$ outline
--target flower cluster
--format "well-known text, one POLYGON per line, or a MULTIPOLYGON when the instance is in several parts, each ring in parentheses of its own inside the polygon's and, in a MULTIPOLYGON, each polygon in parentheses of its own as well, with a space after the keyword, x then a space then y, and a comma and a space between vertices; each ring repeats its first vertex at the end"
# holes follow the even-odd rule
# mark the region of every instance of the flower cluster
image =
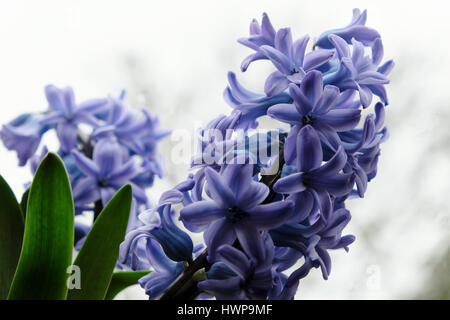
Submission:
POLYGON ((331 269, 330 250, 345 249, 355 240, 355 236, 342 233, 352 217, 345 204, 346 200, 355 197, 363 198, 369 182, 376 176, 380 145, 388 136, 384 123, 385 107, 388 103, 385 86, 390 81, 386 78, 393 66, 392 60, 380 65, 383 57, 383 46, 378 32, 365 26, 366 13, 355 9, 351 23, 346 27, 324 32, 307 52, 309 36, 304 36, 294 41, 290 28, 275 29, 265 13, 260 25, 255 19, 250 23, 250 36, 238 41, 254 51, 240 65, 244 73, 255 60, 266 60, 272 63, 275 69, 266 80, 263 93, 250 92, 239 83, 234 72, 228 75, 229 84, 224 93, 225 100, 234 109, 229 116, 221 115, 199 132, 201 151, 192 159, 194 172, 187 180, 163 195, 157 208, 146 211, 140 217, 145 225, 129 233, 121 247, 121 261, 134 269, 153 267, 154 272, 139 281, 153 300, 181 287, 180 292, 191 292, 188 297, 180 293, 179 298, 194 297, 203 292, 221 299, 293 299, 300 281, 314 268, 320 268, 324 279, 329 277, 331 269), (258 119, 264 115, 290 126, 289 130, 252 134, 252 130, 258 127, 258 119), (190 275, 196 270, 196 295, 183 286, 184 275, 190 275), (266 154, 271 145, 277 145, 276 152, 264 157, 257 156, 263 148, 266 154), (189 233, 201 233, 204 239, 198 243, 190 238, 189 233), (379 100, 371 113, 369 108, 375 95, 379 100), (199 266, 201 256, 207 254, 207 259, 199 266), (275 138, 277 143, 259 143, 275 138), (200 161, 207 158, 215 161, 200 161))
MULTIPOLYGON (((155 176, 161 177, 163 173, 160 156, 156 149, 158 141, 171 133, 160 128, 158 119, 153 117, 144 109, 141 114, 124 105, 124 91, 118 98, 112 97, 92 99, 79 103, 75 101, 74 93, 71 87, 59 88, 53 85, 48 85, 45 90, 49 110, 41 113, 21 115, 3 126, 0 132, 0 136, 6 147, 17 152, 21 167, 29 163, 33 175, 48 149, 44 144, 41 152, 37 152, 44 134, 54 128, 59 142, 58 153, 63 160, 68 171, 73 191, 74 202, 77 216, 94 210, 97 215, 119 188, 128 183, 133 186, 133 201, 135 213, 142 206, 148 207, 148 200, 144 190, 152 185, 155 176)), ((76 218, 76 241, 82 239, 87 233, 91 226, 76 218)), ((131 214, 131 219, 135 219, 136 214, 131 214)))

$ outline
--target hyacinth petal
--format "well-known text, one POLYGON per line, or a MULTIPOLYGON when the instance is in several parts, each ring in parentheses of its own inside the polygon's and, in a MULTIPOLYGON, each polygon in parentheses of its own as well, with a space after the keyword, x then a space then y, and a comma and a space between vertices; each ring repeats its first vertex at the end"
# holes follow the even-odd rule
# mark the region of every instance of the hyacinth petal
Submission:
POLYGON ((164 291, 171 283, 175 278, 165 273, 156 272, 152 272, 143 277, 138 281, 140 285, 145 291, 145 292, 151 299, 155 299, 161 295, 164 291))
POLYGON ((367 188, 368 180, 367 175, 363 169, 358 166, 355 170, 355 181, 359 197, 362 198, 364 197, 364 194, 367 188))
POLYGON ((289 75, 286 76, 286 80, 287 78, 290 82, 298 85, 301 84, 302 81, 305 75, 305 73, 303 69, 299 69, 299 71, 293 74, 289 75))
POLYGON ((294 42, 292 46, 292 50, 291 55, 293 60, 296 67, 303 67, 304 63, 305 51, 310 38, 309 37, 308 35, 305 35, 294 42))
POLYGON ((260 60, 267 59, 267 58, 264 54, 260 52, 256 52, 256 53, 250 55, 245 58, 242 62, 240 68, 242 72, 245 72, 248 68, 251 63, 255 61, 260 60))
POLYGON ((240 100, 245 101, 258 98, 261 96, 244 88, 237 80, 236 74, 230 71, 227 75, 229 85, 232 91, 233 96, 240 100))
POLYGON ((65 117, 63 113, 59 111, 54 111, 45 116, 38 122, 43 125, 48 124, 53 124, 65 121, 65 117))
POLYGON ((345 91, 341 92, 335 105, 334 108, 355 108, 355 109, 359 108, 360 104, 356 102, 355 101, 356 91, 354 90, 343 90, 345 91))
POLYGON ((266 55, 266 56, 282 74, 290 74, 290 62, 288 58, 281 52, 276 49, 266 45, 260 47, 260 49, 262 53, 266 55))
POLYGON ((359 73, 357 82, 361 85, 372 85, 383 84, 387 84, 389 83, 389 79, 383 74, 377 71, 367 71, 359 73))
POLYGON ((224 180, 225 184, 229 186, 233 193, 238 196, 243 193, 245 193, 250 186, 250 181, 252 181, 253 171, 253 166, 248 164, 230 164, 224 169, 222 173, 222 177, 224 180))
POLYGON ((63 99, 62 94, 60 89, 53 85, 47 85, 45 88, 45 94, 48 102, 51 109, 55 111, 59 111, 64 113, 66 111, 65 108, 63 99))
POLYGON ((93 155, 93 160, 97 165, 100 171, 99 174, 100 177, 105 177, 119 168, 121 163, 121 152, 120 147, 114 140, 106 138, 107 139, 102 139, 97 142, 94 148, 93 155))
POLYGON ((303 183, 303 173, 295 173, 280 179, 274 184, 273 188, 277 193, 284 194, 301 192, 307 189, 306 188, 306 187, 303 183))
POLYGON ((351 58, 354 65, 357 66, 362 60, 364 56, 364 47, 362 43, 354 39, 353 38, 351 42, 353 46, 352 56, 351 58))
POLYGON ((223 262, 237 275, 244 280, 246 279, 250 270, 250 263, 248 258, 243 252, 236 249, 229 245, 223 245, 217 249, 217 259, 223 262))
POLYGON ((226 183, 224 178, 218 173, 214 169, 207 167, 205 171, 206 178, 207 182, 207 189, 211 197, 219 206, 223 208, 227 208, 231 207, 235 204, 236 200, 234 195, 232 191, 226 183))
POLYGON ((342 146, 339 146, 338 150, 336 152, 330 160, 320 167, 311 172, 315 175, 327 177, 336 175, 339 172, 343 169, 347 161, 347 156, 342 146))
POLYGON ((385 116, 385 106, 380 102, 379 102, 374 106, 376 118, 375 116, 375 131, 379 131, 383 125, 384 124, 385 116))
POLYGON ((344 39, 348 42, 350 42, 352 38, 362 43, 367 46, 367 45, 371 45, 377 38, 380 38, 380 34, 375 30, 361 25, 355 25, 342 32, 335 33, 344 39))
POLYGON ((327 113, 332 108, 333 108, 337 101, 338 100, 340 91, 338 87, 331 85, 326 85, 324 88, 322 95, 314 107, 314 113, 319 115, 327 113))
POLYGON ((323 153, 321 145, 319 136, 316 131, 312 126, 308 125, 301 129, 297 137, 297 168, 302 172, 307 172, 317 168, 320 166, 323 160, 323 153))
POLYGON ((236 224, 234 228, 238 239, 240 244, 246 253, 255 260, 260 263, 264 261, 265 257, 265 252, 264 243, 260 233, 256 227, 252 225, 242 224, 236 224))
POLYGON ((266 40, 270 42, 272 42, 273 41, 276 34, 275 28, 273 26, 267 14, 268 13, 263 13, 263 15, 261 25, 261 33, 266 40))
POLYGON ((294 125, 291 129, 288 136, 285 141, 284 148, 284 155, 285 161, 287 165, 295 165, 296 153, 297 148, 296 150, 297 137, 298 133, 302 127, 301 125, 294 125))
POLYGON ((350 50, 348 45, 346 41, 340 37, 334 34, 332 34, 328 36, 328 38, 332 45, 335 47, 337 55, 340 60, 345 57, 350 57, 350 50))
MULTIPOLYGON (((138 202, 145 204, 147 203, 148 199, 144 189, 137 185, 137 184, 130 182, 128 183, 132 186, 132 190, 133 196, 138 202)), ((125 182, 118 184, 115 185, 115 188, 118 189, 128 181, 125 181, 125 182)))
MULTIPOLYGON (((158 206, 162 206, 168 204, 170 204, 181 203, 183 199, 183 193, 175 188, 167 191, 162 194, 158 203, 158 206)), ((192 189, 192 184, 189 189, 189 190, 192 189)), ((192 183, 194 182, 191 179, 192 183)))
POLYGON ((270 191, 268 187, 265 184, 257 182, 252 182, 248 188, 243 192, 238 195, 237 202, 237 206, 243 210, 247 210, 252 208, 256 206, 265 200, 270 191))
POLYGON ((363 10, 362 14, 359 8, 355 8, 352 12, 352 19, 350 24, 349 25, 349 26, 354 25, 365 25, 367 18, 367 10, 363 10))
POLYGON ((285 224, 296 224, 301 222, 307 218, 311 214, 314 207, 314 198, 310 192, 306 190, 306 191, 298 193, 291 194, 287 199, 288 201, 292 201, 295 205, 292 211, 292 215, 286 220, 285 224))
POLYGON ((347 194, 352 190, 354 182, 354 176, 352 172, 347 174, 341 174, 333 176, 314 176, 314 178, 311 178, 310 184, 312 188, 318 189, 325 190, 329 193, 335 196, 343 196, 347 194))
MULTIPOLYGON (((97 119, 94 115, 86 113, 81 113, 77 112, 75 115, 74 120, 72 121, 79 123, 85 123, 90 125, 94 128, 98 128, 98 127, 102 126, 102 122, 97 119)), ((117 128, 116 131, 118 131, 117 128)))
POLYGON ((222 245, 227 244, 231 245, 236 239, 236 234, 235 230, 230 222, 226 218, 222 218, 210 224, 203 234, 205 242, 208 248, 208 261, 212 262, 216 261, 216 257, 215 257, 218 246, 219 247, 222 245))
POLYGON ((136 160, 132 158, 127 161, 127 162, 123 164, 108 176, 108 178, 111 183, 115 183, 124 184, 129 180, 138 174, 139 170, 139 169, 135 161, 136 160))
POLYGON ((334 50, 330 50, 321 49, 311 52, 307 53, 304 58, 303 67, 304 71, 309 71, 321 66, 324 64, 333 57, 334 53, 334 50))
POLYGON ((289 287, 294 286, 297 282, 297 286, 299 280, 302 279, 307 276, 312 267, 312 263, 311 263, 310 259, 306 259, 303 265, 299 268, 294 271, 289 277, 286 282, 285 287, 289 287))
POLYGON ((72 150, 71 153, 74 160, 77 166, 85 175, 90 176, 97 178, 98 178, 99 173, 99 169, 98 167, 93 161, 77 150, 72 150))
POLYGON ((289 81, 284 74, 277 70, 269 75, 265 82, 264 88, 264 92, 270 97, 274 96, 281 93, 282 92, 288 87, 289 83, 289 81))
POLYGON ((147 238, 146 252, 148 260, 157 273, 170 274, 174 272, 176 267, 177 263, 167 258, 165 254, 161 245, 155 240, 151 238, 147 238))
POLYGON ((76 124, 70 123, 58 123, 57 127, 56 129, 58 138, 62 149, 66 152, 70 152, 74 147, 76 143, 77 139, 78 128, 76 124))
POLYGON ((282 28, 277 31, 274 41, 274 46, 275 48, 286 56, 289 57, 291 53, 290 52, 292 44, 292 36, 290 28, 282 28))
POLYGON ((19 166, 24 166, 27 162, 36 152, 39 146, 41 139, 39 134, 28 134, 20 131, 20 129, 9 124, 5 124, 0 131, 0 137, 6 147, 10 150, 15 150, 19 159, 19 166))
POLYGON ((379 67, 377 71, 385 75, 388 75, 395 65, 396 64, 392 61, 394 60, 390 60, 386 62, 381 66, 379 67))
POLYGON ((342 237, 336 246, 335 246, 331 249, 335 249, 344 248, 347 252, 348 250, 347 246, 351 244, 355 241, 355 236, 351 235, 347 235, 342 237))
POLYGON ((202 201, 194 202, 183 208, 180 212, 180 216, 186 227, 188 229, 191 231, 196 232, 204 231, 211 223, 218 219, 220 219, 225 216, 225 211, 220 207, 213 201, 207 200, 202 201))
POLYGON ((321 96, 323 91, 323 87, 322 74, 318 71, 314 70, 308 72, 303 79, 301 86, 301 91, 308 99, 313 106, 315 105, 321 96))
POLYGON ((65 87, 63 90, 63 96, 65 109, 67 114, 73 114, 73 113, 75 109, 75 98, 73 90, 71 87, 65 87))
POLYGON ((323 122, 327 124, 333 128, 338 131, 347 131, 352 129, 356 127, 360 120, 361 115, 361 111, 357 109, 334 109, 325 114, 321 115, 317 120, 318 121, 323 122))
POLYGON ((322 121, 322 122, 316 120, 316 124, 315 126, 317 130, 316 130, 319 135, 321 141, 322 141, 329 146, 334 150, 337 150, 341 144, 341 141, 336 131, 336 130, 326 123, 322 121))
POLYGON ((245 296, 243 291, 240 290, 240 286, 241 280, 239 277, 233 277, 226 280, 227 281, 212 279, 203 281, 198 283, 198 288, 203 291, 207 292, 213 295, 220 300, 237 300, 244 299, 245 296))
POLYGON ((379 65, 383 57, 384 53, 383 45, 382 42, 381 38, 377 38, 374 42, 372 46, 372 61, 374 65, 379 65))
POLYGON ((97 182, 95 178, 89 177, 81 178, 73 188, 73 196, 75 204, 83 204, 92 203, 100 198, 100 194, 97 182))
POLYGON ((366 86, 360 86, 358 91, 359 91, 360 98, 362 106, 365 108, 367 108, 370 104, 372 100, 372 93, 368 87, 366 86))
POLYGON ((332 204, 330 196, 328 192, 322 189, 314 189, 316 190, 311 190, 314 197, 320 209, 321 215, 325 221, 327 221, 329 216, 330 216, 332 209, 332 204))
POLYGON ((289 91, 291 96, 294 101, 294 106, 296 107, 298 114, 299 112, 299 117, 298 122, 300 122, 300 117, 306 115, 312 111, 313 109, 313 105, 309 99, 305 96, 300 88, 294 84, 289 85, 289 91))
POLYGON ((321 266, 322 275, 325 281, 326 280, 327 280, 329 275, 331 271, 331 258, 327 251, 324 249, 320 247, 316 247, 316 251, 319 257, 320 257, 319 262, 321 266))
POLYGON ((255 19, 253 19, 250 24, 249 31, 250 35, 256 35, 261 33, 261 29, 257 20, 255 19))
POLYGON ((113 187, 101 187, 100 189, 99 187, 102 203, 102 205, 105 206, 111 199, 115 194, 117 191, 117 189, 113 187))
POLYGON ((96 98, 94 99, 90 99, 86 101, 79 103, 77 107, 77 112, 95 113, 98 112, 103 109, 108 107, 108 99, 104 98, 96 98))
POLYGON ((278 201, 272 203, 260 205, 248 210, 249 216, 245 219, 252 225, 258 228, 265 229, 273 229, 278 227, 285 223, 286 219, 292 214, 292 210, 294 206, 294 203, 290 201, 278 201))
POLYGON ((293 104, 278 104, 269 108, 267 112, 267 115, 277 120, 294 125, 299 124, 301 120, 301 116, 298 111, 296 106, 293 104))
POLYGON ((387 94, 387 92, 384 86, 385 85, 367 85, 367 86, 372 93, 380 98, 381 101, 386 105, 390 104, 389 103, 389 100, 387 94))

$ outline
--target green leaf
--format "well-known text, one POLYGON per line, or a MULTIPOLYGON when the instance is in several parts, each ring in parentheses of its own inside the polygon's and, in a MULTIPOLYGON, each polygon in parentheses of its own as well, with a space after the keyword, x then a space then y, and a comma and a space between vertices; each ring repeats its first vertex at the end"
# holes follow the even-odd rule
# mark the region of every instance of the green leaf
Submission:
POLYGON ((132 189, 130 185, 124 185, 108 203, 99 215, 87 237, 73 265, 78 266, 81 273, 81 288, 70 290, 67 298, 74 300, 103 300, 106 295, 118 257, 120 244, 124 239, 126 231, 131 207, 132 197, 132 189))
POLYGON ((0 300, 6 299, 15 273, 21 250, 24 228, 24 223, 22 213, 14 194, 7 183, 0 174, 0 300))
POLYGON ((151 272, 152 271, 133 271, 131 272, 118 272, 113 274, 108 290, 106 295, 105 300, 111 300, 121 291, 130 286, 138 284, 138 280, 151 272))
POLYGON ((42 161, 34 177, 29 194, 22 251, 9 295, 8 299, 46 300, 66 299, 67 294, 67 269, 71 264, 74 236, 74 209, 69 179, 62 160, 55 154, 49 153, 42 161))
POLYGON ((23 217, 24 221, 26 217, 26 213, 28 200, 30 189, 29 187, 22 195, 21 201, 20 203, 20 207, 22 211, 23 217))

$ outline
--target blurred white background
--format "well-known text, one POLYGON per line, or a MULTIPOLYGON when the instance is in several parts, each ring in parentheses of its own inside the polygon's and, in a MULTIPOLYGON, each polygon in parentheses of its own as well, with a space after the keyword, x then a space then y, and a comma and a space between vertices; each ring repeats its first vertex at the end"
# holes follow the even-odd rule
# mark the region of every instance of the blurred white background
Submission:
MULTIPOLYGON (((249 1, 138 1, 134 0, 120 1, 17 1, 0 1, 0 85, 1 91, 0 122, 5 123, 21 113, 46 109, 43 87, 47 84, 72 85, 78 100, 110 94, 118 95, 122 87, 128 91, 127 101, 136 108, 147 107, 151 113, 159 116, 164 128, 193 130, 198 121, 205 123, 220 113, 229 113, 229 109, 222 99, 222 92, 226 85, 226 72, 232 69, 246 86, 261 93, 265 77, 272 68, 265 62, 255 62, 244 75, 239 72, 240 62, 250 51, 236 42, 237 38, 248 35, 249 21, 267 11, 275 27, 291 26, 295 37, 308 33, 313 38, 328 29, 345 26, 350 20, 353 7, 368 9, 368 25, 381 32, 385 48, 385 58, 393 58, 396 63, 388 88, 390 101, 386 116, 391 138, 382 148, 378 177, 370 185, 365 199, 352 201, 349 206, 354 218, 346 230, 357 237, 349 252, 339 251, 333 252, 333 268, 329 281, 322 280, 319 270, 315 270, 300 285, 296 299, 369 299, 450 298, 450 207, 448 197, 450 189, 450 131, 448 126, 450 119, 449 60, 450 6, 448 1, 249 1)), ((19 195, 24 191, 23 184, 31 179, 28 168, 18 168, 16 155, 0 145, 1 173, 19 195)), ((177 142, 166 139, 160 148, 166 159, 167 178, 157 183, 150 196, 155 199, 168 187, 186 177, 187 164, 174 165, 169 162, 171 147, 177 142)), ((145 298, 140 289, 132 288, 118 298, 145 298)))

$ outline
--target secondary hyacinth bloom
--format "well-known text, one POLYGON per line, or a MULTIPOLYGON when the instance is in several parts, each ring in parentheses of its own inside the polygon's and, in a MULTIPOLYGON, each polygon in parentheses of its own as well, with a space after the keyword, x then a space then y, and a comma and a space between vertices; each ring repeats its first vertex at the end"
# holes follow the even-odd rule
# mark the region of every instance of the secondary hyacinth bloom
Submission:
POLYGON ((159 126, 159 122, 158 118, 153 118, 146 110, 142 110, 143 117, 138 118, 135 111, 125 107, 124 102, 125 92, 122 92, 119 98, 114 98, 110 97, 110 112, 105 118, 105 123, 101 126, 95 129, 93 133, 94 138, 99 139, 106 137, 116 137, 120 143, 128 147, 134 152, 144 157, 144 159, 153 160, 157 143, 162 139, 171 133, 167 130, 162 130, 159 126))
POLYGON ((121 264, 132 269, 151 268, 154 272, 140 281, 152 298, 203 299, 205 293, 219 299, 294 299, 302 279, 319 267, 325 280, 331 276, 331 250, 343 249, 347 251, 356 238, 344 231, 352 216, 346 206, 348 200, 357 197, 362 198, 368 189, 368 183, 376 176, 381 144, 389 137, 384 125, 387 97, 385 86, 389 81, 387 77, 393 66, 392 60, 382 64, 383 48, 379 32, 365 26, 367 14, 355 8, 352 21, 347 27, 324 32, 318 39, 312 52, 307 50, 308 35, 293 42, 290 28, 276 29, 264 13, 261 25, 254 19, 250 25, 250 36, 237 41, 254 51, 241 63, 241 70, 246 71, 251 62, 258 60, 270 60, 275 68, 265 82, 264 93, 251 92, 238 82, 235 73, 229 72, 224 98, 232 109, 229 115, 220 115, 199 131, 200 152, 193 157, 190 178, 163 194, 157 208, 145 211, 140 217, 143 225, 128 233, 121 247, 121 264), (278 122, 274 127, 256 132, 260 118, 267 116, 278 122), (202 235, 203 243, 196 237, 190 241, 191 232, 202 235), (366 108, 364 122, 360 125, 362 108, 366 108), (377 102, 372 110, 372 100, 379 98, 377 102), (278 129, 283 123, 288 129, 278 129), (364 51, 372 51, 369 57, 364 51))
POLYGON ((75 101, 74 93, 71 87, 67 87, 60 89, 53 85, 48 85, 45 89, 47 99, 51 112, 41 120, 41 124, 55 125, 57 134, 63 151, 68 152, 75 147, 78 131, 78 124, 85 123, 95 126, 100 125, 93 113, 99 112, 100 108, 105 107, 108 99, 92 99, 77 105, 75 101))
POLYGON ((19 160, 19 165, 24 166, 37 150, 41 141, 42 135, 51 127, 41 124, 42 115, 27 114, 23 114, 4 125, 0 131, 0 137, 8 150, 16 150, 19 160))
POLYGON ((160 129, 158 118, 152 116, 145 110, 141 113, 133 111, 125 103, 123 91, 118 99, 103 97, 77 102, 71 87, 59 88, 53 85, 45 86, 45 92, 48 108, 39 113, 21 115, 9 123, 5 124, 0 131, 0 135, 6 147, 17 152, 19 160, 19 165, 23 166, 28 162, 33 175, 48 151, 57 152, 63 161, 69 175, 75 207, 76 218, 75 225, 76 241, 80 240, 76 248, 80 247, 84 237, 92 225, 88 218, 93 216, 92 222, 115 193, 125 184, 130 183, 133 188, 133 204, 130 216, 129 230, 142 223, 137 221, 137 212, 150 206, 145 191, 153 185, 154 177, 163 175, 160 155, 157 151, 157 146, 160 140, 168 135, 169 131, 160 129), (59 145, 58 150, 51 150, 46 143, 46 132, 55 130, 59 145), (45 144, 40 149, 41 141, 45 144))
MULTIPOLYGON (((114 140, 105 138, 96 143, 94 148, 92 160, 76 150, 71 151, 73 158, 77 166, 86 177, 80 179, 74 188, 74 197, 76 202, 83 203, 90 203, 100 197, 104 207, 107 203, 118 190, 122 186, 130 182, 131 179, 137 175, 139 169, 133 158, 127 159, 127 154, 124 153, 120 145, 114 140)), ((140 188, 134 185, 133 188, 133 193, 136 199, 142 203, 146 203, 147 199, 144 191, 140 188)))

